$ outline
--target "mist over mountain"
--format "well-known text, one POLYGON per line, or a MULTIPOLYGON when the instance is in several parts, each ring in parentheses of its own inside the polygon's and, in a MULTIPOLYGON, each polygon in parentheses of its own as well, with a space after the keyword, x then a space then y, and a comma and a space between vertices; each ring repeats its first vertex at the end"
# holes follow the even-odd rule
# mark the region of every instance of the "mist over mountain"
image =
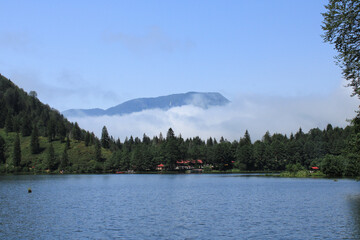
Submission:
POLYGON ((205 93, 197 92, 190 92, 186 93, 183 93, 157 97, 151 98, 141 98, 130 100, 105 110, 100 108, 88 109, 70 109, 61 113, 67 117, 75 117, 98 116, 102 116, 106 115, 109 116, 131 114, 131 113, 140 112, 144 110, 156 109, 167 110, 174 107, 178 107, 187 105, 191 105, 205 109, 206 109, 212 106, 221 106, 225 105, 230 102, 229 100, 219 93, 215 92, 209 92, 205 93))

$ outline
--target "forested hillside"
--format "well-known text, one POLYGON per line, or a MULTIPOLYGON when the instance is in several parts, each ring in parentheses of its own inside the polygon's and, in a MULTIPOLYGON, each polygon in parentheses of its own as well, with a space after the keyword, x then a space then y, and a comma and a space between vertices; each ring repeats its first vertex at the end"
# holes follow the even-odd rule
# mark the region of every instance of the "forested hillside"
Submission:
POLYGON ((50 172, 65 169, 75 172, 94 172, 103 169, 101 164, 110 154, 109 150, 101 149, 99 140, 93 134, 81 129, 77 123, 71 123, 56 110, 40 102, 35 91, 31 91, 29 94, 25 92, 4 76, 0 75, 0 172, 41 172, 45 171, 50 172), (87 137, 87 142, 82 141, 87 137), (101 154, 96 155, 96 151, 101 154))
POLYGON ((184 139, 170 128, 164 137, 161 133, 151 138, 144 134, 143 139, 130 137, 125 139, 123 143, 119 139, 114 140, 103 126, 101 139, 97 138, 94 134, 81 129, 77 123, 71 123, 56 110, 42 103, 38 100, 35 92, 27 93, 19 88, 8 79, 0 75, 0 173, 27 172, 41 173, 46 172, 84 173, 114 172, 131 170, 136 172, 155 171, 160 164, 161 170, 176 171, 183 169, 185 162, 193 168, 201 168, 207 171, 227 171, 233 169, 240 171, 285 171, 291 172, 308 171, 312 167, 317 167, 328 176, 360 176, 360 138, 358 118, 354 119, 351 125, 344 128, 334 127, 329 124, 324 130, 315 128, 306 133, 300 128, 297 132, 288 136, 280 134, 265 133, 262 139, 252 142, 248 131, 237 141, 231 142, 223 138, 219 139, 210 138, 205 140, 198 137, 184 139))

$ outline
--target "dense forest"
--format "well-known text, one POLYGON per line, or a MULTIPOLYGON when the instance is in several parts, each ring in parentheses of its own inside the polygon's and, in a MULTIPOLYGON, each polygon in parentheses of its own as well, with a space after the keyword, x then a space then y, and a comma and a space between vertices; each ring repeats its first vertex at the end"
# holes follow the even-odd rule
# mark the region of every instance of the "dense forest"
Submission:
POLYGON ((304 134, 301 128, 295 133, 289 136, 278 134, 265 133, 261 140, 253 142, 248 131, 237 141, 231 142, 223 138, 218 139, 212 138, 204 140, 198 137, 184 139, 170 128, 164 137, 162 133, 151 138, 144 134, 142 139, 130 136, 122 142, 110 136, 104 125, 100 139, 91 133, 80 128, 77 123, 71 123, 56 110, 40 102, 37 98, 37 94, 33 91, 28 94, 2 75, 0 75, 0 173, 26 172, 31 173, 57 173, 61 172, 70 173, 105 173, 129 171, 141 172, 156 171, 160 165, 162 171, 180 172, 183 168, 186 161, 186 167, 197 168, 207 171, 265 171, 283 171, 294 172, 311 170, 311 167, 317 167, 325 174, 329 176, 360 176, 359 158, 360 154, 360 130, 358 118, 354 119, 351 125, 343 129, 329 125, 323 130, 315 128, 304 134))
MULTIPOLYGON (((130 136, 122 142, 110 136, 104 125, 100 139, 91 133, 80 128, 77 123, 71 123, 56 110, 40 102, 35 91, 26 92, 0 74, 0 173, 107 173, 128 171, 132 172, 167 171, 179 172, 185 169, 199 169, 210 172, 221 171, 285 171, 290 176, 297 176, 295 173, 312 171, 334 177, 343 176, 355 177, 360 175, 360 111, 346 128, 334 127, 330 124, 324 129, 315 128, 305 133, 300 127, 297 132, 289 136, 277 133, 273 134, 266 132, 261 140, 253 142, 248 131, 237 141, 230 142, 222 137, 218 139, 211 138, 204 140, 198 137, 184 139, 170 128, 164 137, 161 133, 151 138, 144 134, 142 139, 130 136)), ((353 90, 353 95, 360 98, 360 49, 359 40, 360 36, 359 1, 349 0, 330 0, 326 6, 327 12, 323 14, 324 41, 333 44, 338 54, 336 58, 344 76, 353 90)))

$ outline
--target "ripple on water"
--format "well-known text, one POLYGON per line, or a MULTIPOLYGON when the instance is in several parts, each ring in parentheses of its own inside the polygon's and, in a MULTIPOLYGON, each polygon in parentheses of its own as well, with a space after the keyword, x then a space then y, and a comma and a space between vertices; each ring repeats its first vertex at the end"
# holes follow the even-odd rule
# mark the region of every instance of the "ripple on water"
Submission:
POLYGON ((235 177, 219 175, 72 175, 70 176, 22 176, 0 177, 0 239, 155 239, 347 239, 360 239, 360 190, 357 182, 349 180, 341 180, 337 182, 321 179, 289 179, 254 177, 235 177), (27 187, 32 187, 33 194, 27 194, 27 187))

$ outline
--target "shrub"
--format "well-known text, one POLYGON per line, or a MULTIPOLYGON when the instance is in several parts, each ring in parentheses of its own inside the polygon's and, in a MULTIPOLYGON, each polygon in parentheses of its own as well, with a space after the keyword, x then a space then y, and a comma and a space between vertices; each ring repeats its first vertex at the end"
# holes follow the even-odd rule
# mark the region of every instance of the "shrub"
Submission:
POLYGON ((327 155, 322 159, 321 166, 321 171, 326 175, 330 177, 340 177, 343 175, 344 169, 344 162, 346 161, 344 157, 340 155, 338 156, 331 155, 327 155))

